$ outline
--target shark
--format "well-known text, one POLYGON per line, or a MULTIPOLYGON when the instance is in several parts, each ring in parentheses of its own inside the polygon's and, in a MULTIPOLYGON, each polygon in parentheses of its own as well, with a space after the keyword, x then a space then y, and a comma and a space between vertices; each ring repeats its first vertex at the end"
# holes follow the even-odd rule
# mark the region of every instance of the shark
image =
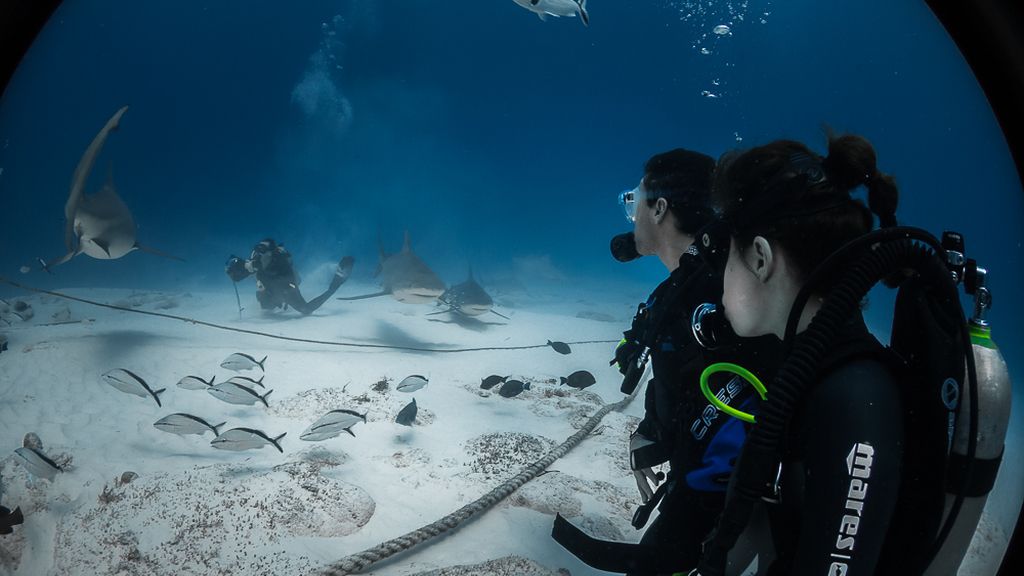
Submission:
POLYGON ((52 267, 65 263, 81 253, 97 259, 117 259, 135 250, 140 250, 180 261, 181 259, 140 244, 136 240, 136 225, 130 210, 118 194, 110 178, 98 192, 90 195, 85 194, 86 181, 95 161, 111 132, 117 129, 128 106, 124 106, 114 113, 87 148, 74 171, 69 195, 65 207, 65 242, 67 253, 40 266, 48 272, 52 267))
POLYGON ((439 303, 448 307, 447 309, 432 313, 427 315, 432 315, 453 312, 472 317, 482 315, 490 312, 505 319, 509 318, 493 310, 493 299, 475 279, 471 268, 468 274, 468 279, 447 289, 438 299, 439 303))
POLYGON ((436 302, 445 291, 445 283, 412 251, 409 232, 406 230, 402 251, 392 254, 387 254, 381 243, 379 247, 380 263, 377 273, 383 289, 376 293, 351 297, 339 297, 338 300, 354 300, 389 295, 399 302, 414 304, 427 304, 436 302))

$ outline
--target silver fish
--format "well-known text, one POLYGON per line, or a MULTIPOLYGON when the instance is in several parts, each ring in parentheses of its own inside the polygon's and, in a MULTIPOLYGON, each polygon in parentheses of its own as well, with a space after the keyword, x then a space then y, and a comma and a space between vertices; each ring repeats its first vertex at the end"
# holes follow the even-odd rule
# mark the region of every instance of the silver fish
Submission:
POLYGON ((395 421, 400 425, 411 426, 416 417, 418 409, 414 398, 410 403, 403 408, 398 414, 395 421))
POLYGON ((215 377, 212 377, 208 382, 197 376, 190 375, 181 379, 177 384, 178 387, 189 390, 202 390, 214 385, 215 377))
POLYGON ((153 424, 155 428, 166 432, 180 435, 195 434, 202 435, 208 430, 213 432, 215 437, 220 435, 218 429, 227 423, 223 422, 217 425, 212 425, 203 419, 189 414, 181 413, 175 413, 162 418, 153 424))
POLYGON ((105 373, 102 377, 106 382, 120 391, 142 397, 152 396, 160 407, 162 406, 159 395, 167 389, 161 389, 153 391, 145 381, 137 375, 125 369, 116 369, 105 373))
POLYGON ((255 380, 251 378, 243 376, 234 376, 227 381, 233 383, 239 384, 250 387, 257 386, 264 388, 266 387, 263 383, 264 376, 261 376, 259 380, 255 380))
POLYGON ((428 379, 421 375, 410 375, 397 385, 396 390, 402 392, 413 392, 422 388, 428 384, 428 379))
POLYGON ((286 432, 274 438, 270 438, 263 432, 258 430, 247 428, 234 428, 227 431, 211 441, 211 446, 222 450, 241 451, 251 449, 260 449, 266 445, 272 445, 283 454, 283 450, 278 442, 286 435, 286 432))
POLYGON ((264 370, 264 364, 267 359, 267 355, 261 360, 257 361, 254 357, 247 354, 237 352, 228 356, 220 365, 223 368, 235 371, 250 370, 257 367, 262 371, 264 370))
POLYGON ((225 382, 208 388, 207 391, 216 398, 228 403, 242 405, 252 405, 259 401, 269 408, 266 399, 272 392, 272 389, 261 396, 253 389, 238 383, 225 382))
POLYGON ((25 467, 33 476, 38 477, 45 478, 52 481, 57 474, 63 471, 56 463, 41 452, 29 447, 20 447, 15 450, 15 454, 19 457, 17 461, 25 467))
POLYGON ((330 411, 311 425, 300 435, 300 439, 307 441, 320 441, 338 436, 343 431, 355 436, 351 429, 358 421, 366 422, 366 415, 354 411, 341 409, 330 411))
POLYGON ((572 17, 579 15, 584 25, 589 27, 589 15, 586 9, 586 0, 512 0, 518 5, 536 14, 542 21, 546 21, 546 16, 550 15, 557 17, 565 16, 572 17))

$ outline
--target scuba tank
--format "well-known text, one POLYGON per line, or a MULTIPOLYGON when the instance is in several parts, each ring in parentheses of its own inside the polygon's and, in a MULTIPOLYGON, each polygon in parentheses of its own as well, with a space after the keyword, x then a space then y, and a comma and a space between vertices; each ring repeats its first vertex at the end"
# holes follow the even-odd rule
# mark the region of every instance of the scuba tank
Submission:
MULTIPOLYGON (((1007 426, 1011 388, 1005 364, 991 339, 984 313, 991 305, 991 296, 985 286, 985 271, 964 257, 961 235, 946 232, 942 243, 922 230, 894 226, 858 238, 832 255, 813 272, 793 304, 786 332, 786 344, 793 343, 798 318, 818 279, 844 267, 843 280, 833 289, 799 343, 791 344, 787 360, 776 376, 734 472, 725 509, 693 575, 718 576, 727 573, 738 538, 748 528, 755 505, 769 498, 778 467, 776 452, 796 403, 814 382, 816 360, 824 354, 838 326, 858 309, 860 301, 879 280, 899 288, 890 350, 905 363, 907 392, 918 399, 907 414, 907 447, 903 484, 881 563, 901 574, 952 574, 962 564, 998 470, 1007 426), (975 301, 974 315, 968 323, 960 305, 957 286, 962 282, 975 301)), ((984 560, 985 571, 972 570, 971 574, 994 574, 1006 545, 984 560)), ((713 314, 708 314, 698 323, 706 329, 713 314)), ((835 573, 844 573, 845 564, 833 563, 835 573)))
MULTIPOLYGON (((988 496, 993 487, 1004 449, 1004 442, 1009 423, 1012 389, 1007 366, 1000 351, 991 337, 991 328, 985 316, 992 304, 991 294, 986 285, 987 270, 977 266, 976 261, 963 259, 963 240, 959 235, 947 232, 943 237, 943 247, 947 249, 951 269, 955 280, 962 280, 966 293, 974 297, 974 312, 968 323, 977 376, 977 426, 974 460, 968 461, 970 434, 967 426, 958 426, 952 438, 943 519, 949 516, 958 494, 963 493, 963 502, 943 544, 925 574, 931 576, 950 573, 950 567, 961 567, 977 528, 988 496), (969 463, 974 470, 966 475, 969 463)), ((996 543, 997 552, 971 562, 970 575, 993 576, 999 569, 1006 543, 996 543)), ((970 417, 972 407, 968 396, 960 399, 956 419, 961 422, 970 417)))

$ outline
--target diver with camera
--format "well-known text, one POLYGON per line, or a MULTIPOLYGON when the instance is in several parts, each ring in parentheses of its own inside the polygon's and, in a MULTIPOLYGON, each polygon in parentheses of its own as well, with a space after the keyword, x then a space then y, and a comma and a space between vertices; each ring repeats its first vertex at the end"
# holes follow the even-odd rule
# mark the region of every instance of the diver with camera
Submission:
POLYGON ((350 256, 343 257, 337 265, 328 288, 323 293, 311 300, 305 301, 298 287, 299 279, 293 265, 291 255, 282 244, 278 244, 273 238, 266 238, 255 245, 247 261, 233 254, 225 264, 225 272, 235 284, 255 273, 257 284, 257 298, 263 310, 285 309, 289 306, 304 315, 310 315, 332 296, 348 278, 354 265, 354 259, 350 256))

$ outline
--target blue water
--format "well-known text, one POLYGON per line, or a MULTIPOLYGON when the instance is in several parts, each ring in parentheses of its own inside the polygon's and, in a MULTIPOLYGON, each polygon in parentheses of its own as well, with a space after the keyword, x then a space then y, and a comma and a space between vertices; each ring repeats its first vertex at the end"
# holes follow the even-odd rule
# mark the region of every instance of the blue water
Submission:
POLYGON ((608 238, 629 228, 615 202, 617 192, 635 185, 647 156, 679 145, 713 155, 782 137, 800 139, 823 151, 823 125, 864 135, 876 145, 880 168, 895 175, 901 187, 900 220, 935 232, 953 228, 965 233, 969 255, 990 270, 995 331, 1017 380, 1016 406, 1023 406, 1024 338, 1018 326, 1024 310, 1019 294, 1024 278, 1024 197, 1003 136, 968 66, 923 3, 874 0, 840 3, 788 0, 784 2, 590 2, 591 27, 574 18, 540 20, 508 0, 445 3, 404 0, 269 2, 135 2, 65 2, 29 52, 0 101, 0 274, 42 286, 231 290, 221 271, 229 253, 246 254, 256 240, 272 235, 293 250, 299 268, 350 253, 357 257, 356 276, 368 280, 375 266, 378 233, 393 251, 408 228, 418 249, 450 283, 461 280, 467 265, 495 274, 518 258, 538 258, 570 277, 592 282, 626 277, 651 287, 665 275, 658 261, 619 265, 608 256, 608 238), (50 275, 18 275, 19 266, 63 253, 63 207, 72 173, 84 148, 111 114, 124 104, 131 107, 94 168, 90 189, 98 189, 109 171, 138 222, 140 242, 183 257, 181 264, 137 252, 112 262, 79 257, 50 275), (726 22, 732 35, 715 36, 710 29, 726 22))

